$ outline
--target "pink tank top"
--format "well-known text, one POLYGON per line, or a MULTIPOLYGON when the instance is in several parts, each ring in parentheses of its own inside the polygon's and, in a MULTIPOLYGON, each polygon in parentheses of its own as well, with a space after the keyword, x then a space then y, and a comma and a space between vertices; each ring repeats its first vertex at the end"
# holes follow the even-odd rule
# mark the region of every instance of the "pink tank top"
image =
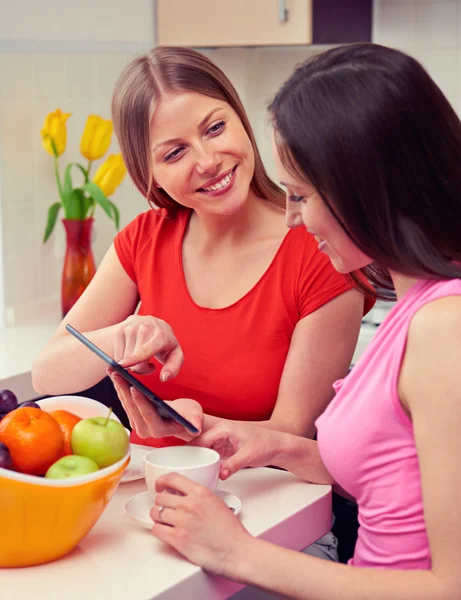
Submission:
POLYGON ((461 295, 461 279, 443 281, 421 280, 414 285, 391 310, 364 353, 346 378, 335 383, 336 396, 317 421, 319 450, 326 467, 341 487, 357 499, 359 510, 359 532, 354 557, 350 563, 356 566, 362 566, 404 569, 431 569, 431 558, 424 518, 419 465, 411 421, 403 409, 398 396, 398 380, 410 322, 417 310, 432 300, 451 295, 461 295))

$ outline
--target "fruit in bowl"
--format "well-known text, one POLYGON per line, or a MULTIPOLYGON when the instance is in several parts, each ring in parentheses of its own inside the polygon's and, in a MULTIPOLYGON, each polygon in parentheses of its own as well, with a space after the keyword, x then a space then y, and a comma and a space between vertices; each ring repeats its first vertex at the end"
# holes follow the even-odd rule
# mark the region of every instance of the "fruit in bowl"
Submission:
POLYGON ((8 447, 4 444, 0 442, 0 468, 11 470, 13 469, 13 464, 10 453, 8 447))
POLYGON ((3 389, 0 392, 0 414, 4 415, 17 408, 18 404, 18 400, 15 394, 11 390, 3 389))
POLYGON ((32 475, 44 475, 49 467, 63 455, 64 445, 64 438, 58 423, 50 414, 37 408, 27 407, 10 411, 0 422, 0 442, 6 445, 10 453, 15 470, 32 475))
MULTIPOLYGON (((87 473, 73 471, 73 476, 43 477, 6 468, 0 463, 0 477, 2 524, 2 532, 0 536, 0 567, 22 567, 40 564, 60 558, 75 548, 98 520, 117 488, 124 471, 131 457, 128 442, 124 456, 109 466, 87 473)), ((6 415, 19 414, 14 421, 27 411, 42 412, 55 422, 63 443, 63 435, 58 424, 49 413, 55 410, 65 410, 83 419, 107 415, 107 407, 90 399, 66 396, 39 400, 41 411, 33 407, 15 409, 6 415)), ((79 458, 71 455, 61 456, 46 469, 54 469, 64 461, 79 458)), ((15 452, 3 450, 0 445, 0 461, 9 453, 16 469, 15 452)), ((9 430, 9 420, 4 427, 9 430)), ((0 423, 2 428, 7 416, 0 423)))
POLYGON ((45 477, 55 479, 60 479, 84 475, 98 471, 99 467, 95 461, 85 456, 73 455, 68 455, 63 457, 53 464, 46 472, 45 477))
POLYGON ((63 455, 70 455, 73 453, 71 445, 71 438, 73 430, 76 424, 82 420, 80 417, 66 410, 54 410, 49 413, 58 423, 60 427, 62 433, 64 437, 64 446, 63 455))
POLYGON ((126 431, 124 427, 120 422, 102 417, 94 417, 81 420, 74 428, 72 434, 71 443, 72 449, 75 454, 85 456, 93 460, 102 468, 114 463, 126 454, 129 444, 129 439, 126 431))

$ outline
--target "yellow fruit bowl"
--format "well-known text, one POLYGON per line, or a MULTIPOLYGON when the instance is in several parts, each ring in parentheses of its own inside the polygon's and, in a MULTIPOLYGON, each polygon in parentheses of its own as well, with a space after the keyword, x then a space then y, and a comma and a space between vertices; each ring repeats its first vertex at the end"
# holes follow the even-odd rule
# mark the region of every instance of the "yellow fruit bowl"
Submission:
MULTIPOLYGON (((115 492, 125 469, 130 459, 130 449, 123 459, 112 465, 93 473, 68 479, 48 479, 19 473, 0 468, 0 567, 23 567, 41 564, 61 558, 75 548, 96 523, 115 492)), ((108 409, 100 403, 86 398, 63 396, 38 401, 42 409, 49 411, 59 409, 68 410, 83 418, 108 415, 108 409)))

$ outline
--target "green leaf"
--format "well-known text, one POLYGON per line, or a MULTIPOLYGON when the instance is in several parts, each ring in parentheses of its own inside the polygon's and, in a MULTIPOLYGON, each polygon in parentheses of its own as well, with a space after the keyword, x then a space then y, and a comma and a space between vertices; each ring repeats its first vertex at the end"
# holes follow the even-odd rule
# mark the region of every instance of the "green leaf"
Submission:
POLYGON ((89 173, 83 166, 78 163, 72 163, 73 165, 80 169, 84 177, 85 182, 87 182, 89 173))
POLYGON ((119 231, 120 225, 120 215, 118 207, 110 200, 109 201, 110 205, 111 205, 114 217, 114 220, 117 231, 119 231))
POLYGON ((80 189, 73 189, 68 195, 64 194, 65 201, 64 205, 65 213, 65 218, 72 220, 81 220, 84 218, 83 207, 83 191, 80 189))
POLYGON ((44 235, 43 243, 46 243, 50 236, 55 226, 58 214, 61 207, 61 203, 57 202, 50 206, 48 210, 47 222, 44 235))
POLYGON ((87 214, 89 210, 94 204, 94 202, 92 198, 86 195, 82 188, 80 191, 82 195, 82 206, 83 218, 87 218, 87 214))
POLYGON ((56 145, 52 137, 50 136, 49 136, 53 152, 56 159, 60 156, 59 155, 57 151, 56 145))
POLYGON ((86 170, 85 170, 83 166, 77 163, 69 163, 65 169, 64 180, 63 192, 65 195, 69 195, 73 188, 71 176, 71 171, 73 167, 77 167, 82 173, 85 181, 86 182, 88 178, 88 174, 86 170))
POLYGON ((99 204, 109 217, 110 219, 115 220, 115 217, 113 213, 111 204, 97 184, 90 181, 84 185, 82 189, 90 194, 90 195, 97 204, 99 204))
POLYGON ((68 164, 65 170, 64 176, 63 189, 63 193, 65 197, 69 197, 73 190, 73 188, 71 176, 71 171, 73 164, 71 163, 69 164, 68 164))

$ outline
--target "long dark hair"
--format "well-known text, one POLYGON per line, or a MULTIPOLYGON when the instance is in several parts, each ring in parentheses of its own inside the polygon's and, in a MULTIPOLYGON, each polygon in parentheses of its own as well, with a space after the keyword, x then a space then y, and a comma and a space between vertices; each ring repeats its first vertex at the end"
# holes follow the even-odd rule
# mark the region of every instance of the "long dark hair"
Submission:
POLYGON ((284 165, 315 187, 345 231, 357 246, 375 262, 362 271, 376 287, 392 290, 389 270, 418 278, 440 279, 461 278, 461 122, 441 91, 418 62, 400 51, 373 44, 355 44, 329 50, 300 65, 276 95, 269 108, 274 123, 276 143, 284 165))
POLYGON ((155 48, 145 55, 139 56, 129 63, 120 76, 116 84, 112 100, 112 116, 115 130, 123 157, 129 173, 138 189, 151 205, 164 208, 172 215, 181 206, 163 190, 153 185, 150 134, 150 124, 156 104, 164 93, 192 91, 226 102, 237 113, 250 140, 255 155, 255 166, 251 187, 255 194, 280 206, 285 206, 285 194, 269 177, 263 165, 249 120, 242 103, 234 87, 224 73, 210 60, 199 52, 189 48, 161 46, 155 48))

